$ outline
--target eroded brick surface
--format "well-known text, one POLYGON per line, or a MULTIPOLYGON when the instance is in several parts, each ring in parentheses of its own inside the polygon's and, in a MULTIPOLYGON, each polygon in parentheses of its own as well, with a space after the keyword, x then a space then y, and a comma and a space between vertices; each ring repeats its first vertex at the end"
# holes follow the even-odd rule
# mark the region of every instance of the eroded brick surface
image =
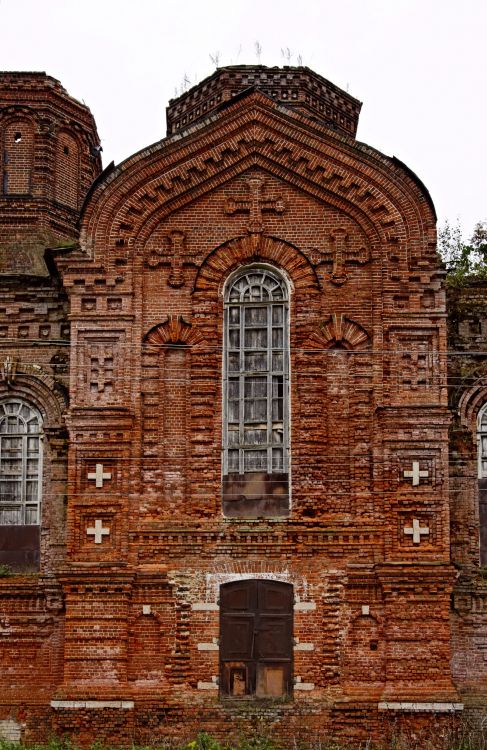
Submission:
MULTIPOLYGON (((94 185, 80 219, 79 245, 55 254, 49 277, 20 281, 13 271, 4 284, 11 307, 5 308, 5 354, 19 361, 13 382, 3 381, 4 396, 19 392, 43 405, 47 440, 40 578, 10 577, 0 581, 2 654, 5 659, 0 717, 26 723, 25 740, 68 734, 80 742, 151 743, 163 737, 188 739, 203 728, 222 738, 263 727, 289 744, 300 739, 387 737, 397 726, 420 732, 434 720, 446 737, 465 694, 476 711, 486 682, 478 663, 485 620, 483 585, 477 573, 478 499, 470 468, 474 459, 475 408, 462 423, 453 420, 453 451, 464 451, 469 461, 454 464, 449 493, 449 427, 444 272, 435 253, 435 215, 425 188, 402 165, 309 116, 309 107, 288 108, 257 89, 264 70, 256 68, 256 85, 198 122, 127 160, 94 185), (223 288, 227 279, 239 266, 266 265, 286 276, 290 290, 291 506, 279 518, 227 518, 221 510, 223 288), (225 699, 220 693, 220 587, 233 581, 256 579, 293 585, 293 695, 284 700, 225 699)), ((50 231, 71 216, 61 235, 77 239, 74 218, 99 162, 81 168, 77 191, 73 179, 73 143, 83 126, 96 136, 89 114, 48 79, 25 78, 19 83, 12 73, 4 81, 21 101, 44 85, 81 118, 75 133, 62 128, 50 151, 63 175, 53 172, 47 226, 50 231)), ((7 225, 21 204, 18 195, 3 194, 7 225)), ((193 106, 199 92, 171 104, 173 114, 193 106)), ((211 80, 226 98, 227 74, 211 80)))

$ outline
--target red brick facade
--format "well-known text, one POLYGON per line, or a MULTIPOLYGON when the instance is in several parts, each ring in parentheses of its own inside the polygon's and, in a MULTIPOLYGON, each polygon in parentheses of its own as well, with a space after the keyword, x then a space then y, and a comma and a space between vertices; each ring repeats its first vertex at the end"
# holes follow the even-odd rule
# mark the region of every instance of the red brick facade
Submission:
MULTIPOLYGON (((465 496, 463 479, 452 483, 461 500, 452 504, 449 486, 447 355, 444 273, 435 254, 435 211, 423 184, 402 164, 353 139, 361 104, 309 70, 241 67, 219 71, 168 107, 169 132, 173 134, 108 171, 93 186, 81 212, 79 246, 57 251, 41 296, 63 300, 57 318, 70 321, 69 406, 65 389, 68 357, 50 332, 45 349, 36 340, 19 349, 12 330, 3 351, 17 362, 17 373, 3 379, 4 401, 16 395, 36 404, 53 430, 45 461, 40 576, 0 578, 3 661, 0 719, 21 726, 26 741, 67 733, 85 741, 150 743, 164 737, 187 738, 202 728, 224 737, 262 724, 280 739, 383 736, 402 723, 418 729, 432 721, 447 730, 469 690, 478 704, 487 680, 472 668, 484 645, 482 614, 473 606, 472 571, 479 566, 471 534, 478 534, 475 487, 465 496), (278 279, 285 290, 274 306, 285 310, 284 344, 279 344, 272 312, 272 356, 283 356, 272 379, 272 454, 290 448, 287 469, 239 470, 222 506, 223 473, 232 440, 232 309, 247 319, 267 307, 231 300, 230 284, 244 276, 278 279), (65 479, 63 424, 68 432, 67 489, 65 479), (459 574, 453 563, 463 566, 462 589, 454 586, 459 574)), ((59 228, 58 210, 74 217, 99 167, 95 126, 84 111, 89 134, 83 142, 80 106, 62 93, 65 109, 77 106, 79 129, 59 126, 50 152, 54 162, 46 215, 59 228)), ((263 377, 251 343, 240 354, 240 382, 257 388, 263 377)), ((47 77, 19 78, 10 75, 15 96, 22 100, 43 87, 61 88, 47 77)), ((14 267, 4 278, 14 294, 27 296, 32 280, 21 281, 14 267)), ((4 191, 2 206, 8 222, 20 198, 4 191)), ((252 412, 258 400, 241 391, 239 410, 252 412)), ((264 330, 254 322, 240 336, 255 342, 264 330)), ((238 430, 263 429, 256 419, 241 417, 238 430)), ((17 162, 29 164, 35 151, 29 141, 17 162)), ((27 191, 27 178, 9 176, 7 184, 27 191)), ((249 441, 239 444, 243 462, 252 459, 249 441)), ((473 411, 464 426, 472 435, 473 411)), ((22 322, 20 305, 11 322, 22 322)))

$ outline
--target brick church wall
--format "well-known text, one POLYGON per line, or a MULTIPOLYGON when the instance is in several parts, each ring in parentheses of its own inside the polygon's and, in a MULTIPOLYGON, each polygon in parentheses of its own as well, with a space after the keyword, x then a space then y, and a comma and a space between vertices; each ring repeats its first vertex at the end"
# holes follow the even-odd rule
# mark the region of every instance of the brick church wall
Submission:
MULTIPOLYGON (((201 727, 225 739, 264 725, 288 745, 299 739, 386 738, 399 725, 419 733, 434 721, 439 738, 453 727, 471 672, 472 649, 482 618, 450 559, 450 515, 455 563, 476 565, 467 527, 475 532, 474 501, 452 477, 454 491, 462 494, 461 504, 449 502, 447 369, 444 272, 435 252, 435 214, 428 193, 407 167, 353 140, 360 103, 306 69, 286 71, 287 91, 298 91, 295 108, 260 86, 265 68, 217 72, 169 109, 169 137, 106 172, 94 185, 81 213, 79 242, 41 257, 42 281, 10 281, 13 304, 4 353, 19 359, 13 386, 33 387, 29 358, 53 424, 49 451, 52 503, 42 524, 41 578, 12 577, 0 580, 2 615, 18 638, 33 628, 31 649, 6 645, 8 700, 0 706, 0 719, 30 742, 65 733, 84 745, 94 740, 125 744, 190 739, 201 727), (272 496, 269 511, 254 513, 244 497, 252 492, 252 479, 241 480, 240 512, 222 504, 222 443, 224 432, 224 293, 235 273, 244 268, 267 270, 282 279, 289 294, 290 502, 272 496), (223 587, 239 584, 258 601, 251 613, 265 622, 264 599, 292 590, 292 604, 278 623, 292 623, 292 641, 284 660, 292 680, 279 700, 224 695, 226 611, 222 604, 223 587), (23 670, 28 661, 52 666, 32 700, 23 670), (328 95, 345 118, 352 126, 334 128, 325 111, 328 95), (31 341, 35 325, 50 326, 45 347, 31 341), (36 283, 47 306, 37 311, 29 308, 36 283), (192 112, 191 128, 182 123, 183 112, 192 112), (320 97, 305 99, 319 82, 320 97), (451 611, 451 596, 464 599, 451 611)), ((99 162, 90 160, 79 130, 68 133, 61 123, 49 185, 51 230, 76 241, 75 215, 99 162), (81 163, 78 191, 73 169, 81 163)), ((18 195, 2 197, 9 217, 19 210, 18 195)), ((257 657, 256 671, 268 669, 257 657)))

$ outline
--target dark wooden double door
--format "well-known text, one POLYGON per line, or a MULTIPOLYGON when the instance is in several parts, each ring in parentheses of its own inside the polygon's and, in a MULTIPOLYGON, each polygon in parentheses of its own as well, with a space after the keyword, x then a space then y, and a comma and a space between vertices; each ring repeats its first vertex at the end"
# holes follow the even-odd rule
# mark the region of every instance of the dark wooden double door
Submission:
POLYGON ((220 591, 220 684, 222 694, 238 698, 253 696, 264 698, 276 698, 290 696, 292 691, 293 617, 293 585, 276 581, 252 579, 233 582, 222 585, 220 591))

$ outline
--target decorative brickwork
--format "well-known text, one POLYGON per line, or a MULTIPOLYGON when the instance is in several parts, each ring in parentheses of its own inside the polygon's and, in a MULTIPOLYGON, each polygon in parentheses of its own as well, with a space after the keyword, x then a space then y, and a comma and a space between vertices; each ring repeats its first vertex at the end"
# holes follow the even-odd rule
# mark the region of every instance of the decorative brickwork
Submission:
MULTIPOLYGON (((79 243, 56 253, 49 280, 6 283, 10 294, 4 317, 3 393, 22 393, 44 414, 48 443, 40 580, 15 577, 0 580, 1 632, 16 634, 5 646, 9 702, 0 702, 0 726, 31 741, 68 733, 78 742, 141 743, 192 737, 202 727, 227 740, 263 721, 285 743, 336 736, 352 739, 387 738, 397 724, 418 732, 432 720, 445 733, 468 692, 481 695, 486 677, 474 674, 480 628, 485 619, 474 537, 478 538, 477 490, 468 470, 457 464, 449 496, 447 372, 444 273, 435 254, 435 216, 428 193, 407 167, 353 140, 360 104, 307 69, 224 68, 172 103, 168 111, 170 137, 128 159, 95 182, 81 212, 79 243), (224 499, 222 452, 236 446, 251 468, 233 480, 234 497, 224 499), (273 284, 282 285, 289 331, 276 296, 267 308, 262 300, 273 284), (289 441, 289 472, 284 483, 279 467, 285 436, 289 441), (247 293, 236 305, 230 282, 246 277, 247 293), (286 496, 262 512, 263 472, 269 497, 286 496), (31 318, 35 284, 42 286, 42 308, 31 318), (34 691, 24 672, 28 662, 41 674, 34 691), (69 435, 67 474, 62 428, 64 411, 69 435), (453 562, 463 566, 459 581, 450 558, 450 515, 453 562), (264 443, 268 462, 255 478, 264 443), (19 638, 29 632, 29 647, 19 638)), ((76 216, 88 186, 84 130, 90 116, 48 77, 24 74, 23 88, 40 86, 78 112, 78 128, 60 124, 51 179, 52 221, 76 216)), ((453 392, 460 416, 454 423, 456 450, 465 450, 472 468, 477 414, 484 401, 480 369, 468 387, 453 392)), ((21 102, 19 78, 4 77, 21 102)), ((6 210, 19 198, 5 195, 6 210)))

